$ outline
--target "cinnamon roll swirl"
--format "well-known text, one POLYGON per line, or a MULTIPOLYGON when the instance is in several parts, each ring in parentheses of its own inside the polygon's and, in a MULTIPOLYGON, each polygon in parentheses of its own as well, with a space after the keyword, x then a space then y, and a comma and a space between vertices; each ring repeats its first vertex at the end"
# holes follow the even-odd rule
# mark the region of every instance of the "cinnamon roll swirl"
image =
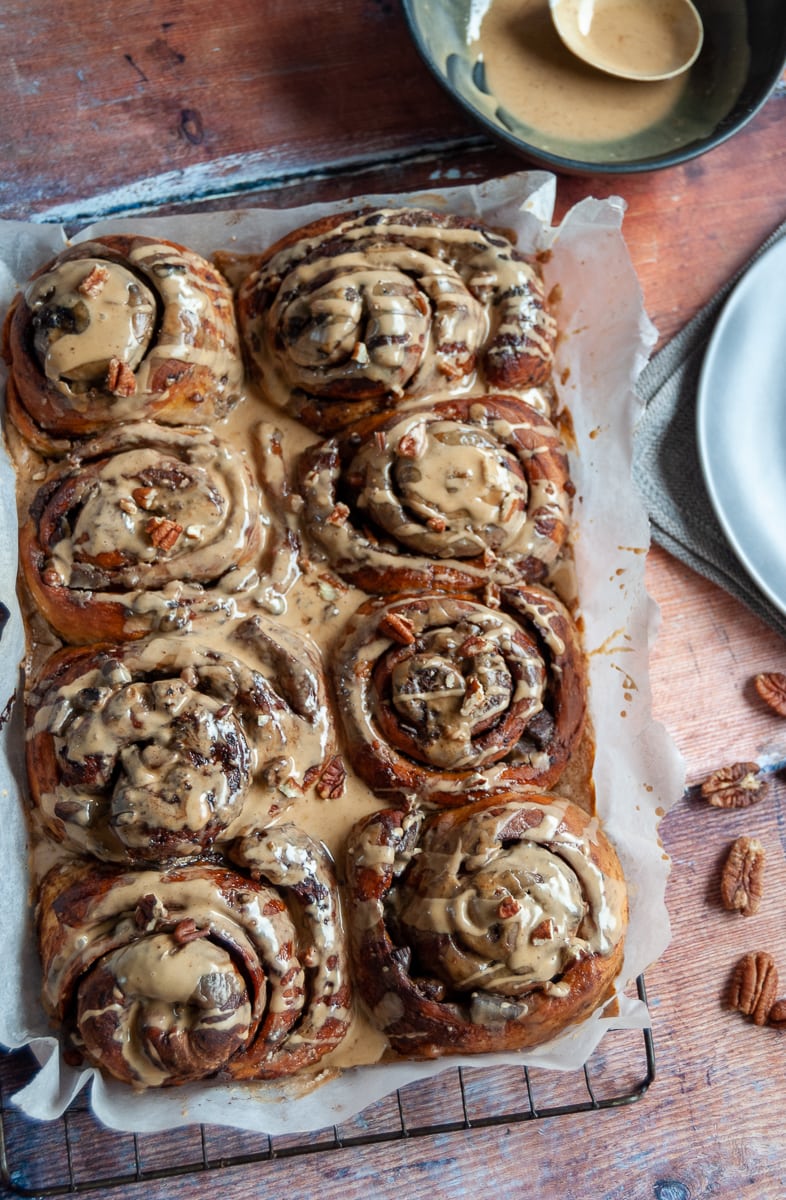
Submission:
POLYGON ((259 492, 244 454, 201 427, 172 428, 140 421, 89 440, 51 473, 34 498, 20 532, 20 562, 26 584, 38 610, 65 642, 77 643, 138 638, 152 631, 183 626, 193 612, 230 606, 227 597, 242 586, 243 571, 263 548, 271 518, 260 509, 259 492))
POLYGON ((57 843, 104 860, 135 863, 174 861, 205 852, 256 821, 281 813, 320 778, 336 758, 332 722, 318 655, 307 639, 258 616, 241 623, 227 641, 228 651, 213 650, 188 637, 155 638, 137 642, 66 649, 50 657, 30 689, 27 706, 26 754, 33 807, 50 835, 57 843))
POLYGON ((569 531, 572 489, 567 454, 559 433, 549 419, 515 397, 498 395, 448 400, 366 419, 341 434, 307 449, 299 464, 299 488, 304 500, 304 528, 337 574, 370 593, 390 594, 430 588, 472 592, 489 584, 542 580, 560 555, 569 531))
POLYGON ((424 816, 412 810, 385 809, 358 823, 350 835, 347 852, 348 919, 355 984, 374 1022, 385 1032, 393 1049, 404 1056, 430 1058, 446 1055, 532 1048, 550 1040, 594 1012, 609 996, 622 962, 628 911, 624 875, 617 854, 596 820, 568 801, 552 795, 511 791, 459 808, 424 816))
POLYGON ((467 389, 475 376, 494 390, 536 387, 550 378, 556 327, 547 307, 538 265, 500 235, 464 217, 412 208, 365 210, 327 217, 290 233, 264 254, 238 290, 238 319, 242 339, 267 394, 316 432, 331 433, 366 415, 427 394, 467 389))
POLYGON ((544 587, 534 584, 501 588, 499 608, 491 608, 472 598, 432 593, 365 602, 350 621, 335 650, 334 681, 350 759, 359 776, 379 795, 400 798, 415 796, 427 804, 455 806, 492 789, 513 784, 550 788, 557 782, 581 740, 586 714, 586 669, 576 627, 562 603, 544 587))
POLYGON ((282 826, 259 835, 252 846, 237 848, 242 866, 195 863, 159 870, 129 870, 74 861, 53 869, 42 882, 37 909, 37 931, 43 970, 43 1001, 46 1012, 86 1061, 138 1089, 175 1085, 208 1078, 263 1079, 284 1077, 315 1064, 344 1038, 349 1024, 351 999, 345 945, 333 867, 323 847, 294 827, 282 826))
POLYGON ((224 416, 238 400, 243 382, 243 367, 230 287, 216 268, 190 249, 165 240, 136 235, 110 235, 69 246, 35 274, 11 307, 5 333, 5 354, 11 367, 7 399, 9 417, 23 436, 42 454, 63 453, 73 441, 128 420, 151 418, 170 424, 207 424, 224 416))

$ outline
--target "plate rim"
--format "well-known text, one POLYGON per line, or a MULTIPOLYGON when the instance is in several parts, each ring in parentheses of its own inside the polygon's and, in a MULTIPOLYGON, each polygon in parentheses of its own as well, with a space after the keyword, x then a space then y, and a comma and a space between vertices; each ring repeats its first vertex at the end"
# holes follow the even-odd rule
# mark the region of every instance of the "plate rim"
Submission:
MULTIPOLYGON (((765 576, 746 550, 727 505, 723 503, 713 471, 713 460, 708 419, 710 384, 714 358, 723 339, 727 336, 735 315, 748 292, 757 285, 759 276, 773 270, 771 263, 779 253, 786 256, 786 229, 754 259, 742 273, 725 299, 705 349, 697 384, 695 424, 698 456, 705 485, 713 511, 732 551, 758 589, 782 614, 786 615, 786 581, 781 594, 765 576)), ((786 340, 786 305, 781 310, 784 336, 786 340)), ((786 282, 782 282, 783 292, 786 299, 786 282)), ((780 281, 786 280, 786 275, 781 274, 780 281)))

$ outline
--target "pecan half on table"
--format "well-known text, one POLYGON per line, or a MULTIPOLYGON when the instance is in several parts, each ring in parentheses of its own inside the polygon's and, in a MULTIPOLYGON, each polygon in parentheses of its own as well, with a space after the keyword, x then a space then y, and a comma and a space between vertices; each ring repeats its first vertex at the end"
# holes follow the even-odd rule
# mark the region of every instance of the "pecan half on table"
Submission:
POLYGON ((786 717, 786 674, 779 672, 764 672, 757 674, 754 678, 754 685, 758 694, 772 710, 781 716, 786 717))
POLYGON ((720 887, 722 903, 727 910, 738 912, 746 916, 754 915, 758 911, 763 891, 763 874, 765 858, 764 849, 760 841, 752 837, 740 836, 732 843, 723 868, 720 887))
POLYGON ((755 1025, 765 1025, 778 994, 778 972, 772 956, 766 952, 748 952, 738 962, 733 975, 729 998, 731 1007, 750 1017, 755 1025))
POLYGON ((701 797, 714 807, 733 808, 747 807, 762 799, 767 789, 767 779, 761 774, 759 764, 755 762, 739 762, 719 768, 708 776, 700 785, 701 797))

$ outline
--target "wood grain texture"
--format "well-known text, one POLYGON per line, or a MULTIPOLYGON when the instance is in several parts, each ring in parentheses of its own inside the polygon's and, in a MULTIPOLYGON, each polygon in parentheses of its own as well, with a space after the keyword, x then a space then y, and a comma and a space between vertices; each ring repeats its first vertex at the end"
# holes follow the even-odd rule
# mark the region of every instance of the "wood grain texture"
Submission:
POLYGON ((240 0, 221 5, 205 0, 121 4, 114 0, 93 10, 73 0, 53 6, 34 0, 32 4, 12 3, 4 16, 14 120, 2 142, 11 148, 0 185, 0 209, 17 218, 85 213, 114 206, 135 196, 139 203, 156 204, 169 199, 221 193, 364 160, 383 162, 412 149, 412 129, 423 146, 477 134, 475 128, 429 75, 408 36, 398 5, 379 0, 293 6, 286 0, 263 4, 240 0))
MULTIPOLYGON (((6 91, 0 122, 6 152, 0 185, 0 216, 80 221, 103 212, 185 211, 262 204, 276 207, 373 191, 399 191, 477 181, 523 168, 522 160, 487 141, 436 85, 409 42, 400 8, 393 0, 274 2, 175 0, 93 6, 14 1, 5 7, 6 91)), ((657 1078, 643 1099, 628 1108, 297 1158, 91 1193, 100 1200, 194 1200, 216 1189, 231 1200, 285 1196, 290 1200, 365 1200, 365 1196, 464 1199, 491 1192, 567 1200, 699 1200, 780 1200, 786 1192, 786 1131, 778 1117, 786 1099, 783 1033, 754 1027, 724 1002, 736 958, 749 949, 769 949, 781 967, 786 989, 786 782, 775 778, 766 799, 745 812, 712 809, 687 793, 662 823, 663 842, 673 862, 667 897, 673 925, 672 943, 646 976, 656 1043, 657 1078), (718 893, 719 868, 728 845, 742 832, 759 837, 767 855, 764 898, 757 916, 747 919, 723 910, 718 893)), ((583 196, 621 195, 627 203, 624 229, 647 309, 664 342, 683 325, 786 216, 785 94, 776 94, 742 133, 699 160, 653 175, 558 179, 558 217, 583 196)), ((655 547, 648 558, 647 584, 661 611, 661 629, 652 660, 653 706, 685 757, 689 784, 727 762, 786 752, 786 722, 763 706, 751 683, 758 670, 786 670, 786 643, 731 598, 655 547)), ((162 1164, 194 1157, 194 1130, 160 1139, 162 1164)), ((86 1160, 107 1151, 74 1115, 86 1160)), ((28 1153, 47 1153, 45 1127, 28 1153)))

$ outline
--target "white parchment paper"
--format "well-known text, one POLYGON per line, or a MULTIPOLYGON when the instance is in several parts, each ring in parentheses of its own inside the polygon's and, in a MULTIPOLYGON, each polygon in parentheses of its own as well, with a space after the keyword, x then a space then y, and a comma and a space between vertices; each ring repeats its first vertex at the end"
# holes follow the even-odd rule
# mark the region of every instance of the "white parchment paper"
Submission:
MULTIPOLYGON (((268 1133, 301 1132, 342 1122, 399 1086, 464 1062, 474 1066, 515 1062, 561 1069, 580 1069, 610 1028, 647 1026, 647 1007, 631 995, 630 983, 662 954, 671 935, 664 897, 669 865, 658 838, 658 821, 683 792, 683 762, 663 727, 652 719, 647 657, 658 617, 645 589, 644 569, 649 537, 647 519, 631 479, 632 436, 639 409, 633 386, 655 340, 623 236, 623 200, 583 200, 556 226, 552 225, 557 183, 553 175, 531 171, 478 185, 405 195, 375 195, 333 205, 103 222, 79 233, 77 241, 100 232, 138 232, 173 238, 208 256, 216 251, 257 252, 289 230, 331 210, 404 202, 476 216, 514 235, 522 250, 547 251, 544 272, 561 330, 555 373, 562 404, 569 409, 575 431, 572 472, 577 491, 575 555, 585 644, 590 668, 590 703, 597 744, 595 779, 598 812, 620 855, 630 889, 631 915, 624 966, 618 982, 619 1012, 612 1018, 599 1014, 535 1052, 354 1068, 306 1094, 282 1084, 210 1084, 142 1093, 66 1065, 39 1003, 40 980, 28 892, 21 720, 19 670, 24 637, 15 600, 16 524, 13 470, 0 451, 0 599, 9 613, 0 644, 0 905, 0 1042, 12 1048, 31 1043, 42 1069, 14 1100, 30 1117, 57 1118, 79 1089, 90 1084, 93 1111, 109 1127, 143 1133, 201 1121, 268 1133)), ((0 221, 0 307, 3 313, 17 288, 66 242, 60 227, 0 221)))

